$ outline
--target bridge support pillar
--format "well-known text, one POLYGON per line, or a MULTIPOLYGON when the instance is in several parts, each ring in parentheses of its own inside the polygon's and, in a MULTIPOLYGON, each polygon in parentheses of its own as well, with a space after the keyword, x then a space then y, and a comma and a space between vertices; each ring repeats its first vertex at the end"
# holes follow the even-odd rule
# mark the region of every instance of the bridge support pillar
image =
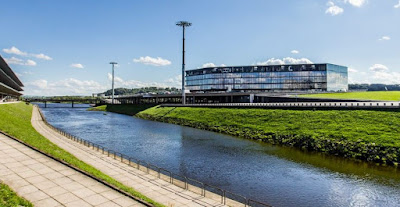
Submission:
POLYGON ((47 102, 45 100, 44 105, 45 103, 45 108, 47 108, 47 102))
POLYGON ((74 101, 72 101, 72 108, 74 108, 74 101))

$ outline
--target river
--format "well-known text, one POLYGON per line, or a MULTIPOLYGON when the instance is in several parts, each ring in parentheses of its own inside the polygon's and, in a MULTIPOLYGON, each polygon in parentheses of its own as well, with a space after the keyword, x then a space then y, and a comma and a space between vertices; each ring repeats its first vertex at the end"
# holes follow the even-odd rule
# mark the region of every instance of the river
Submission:
POLYGON ((197 129, 170 124, 145 120, 129 116, 106 112, 86 111, 87 105, 76 105, 84 108, 72 108, 67 104, 48 104, 48 109, 39 104, 49 123, 74 135, 127 155, 191 178, 276 206, 400 206, 400 172, 392 167, 384 167, 316 153, 311 153, 292 148, 276 146, 197 129))

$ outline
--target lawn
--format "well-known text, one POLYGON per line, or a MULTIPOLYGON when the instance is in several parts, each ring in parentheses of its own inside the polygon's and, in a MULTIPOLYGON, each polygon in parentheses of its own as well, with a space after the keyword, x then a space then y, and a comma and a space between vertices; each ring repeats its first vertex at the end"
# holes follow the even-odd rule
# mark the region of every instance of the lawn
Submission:
POLYGON ((3 207, 17 207, 15 206, 22 207, 32 207, 33 205, 28 201, 23 198, 19 197, 15 192, 6 185, 0 182, 0 206, 3 207))
POLYGON ((0 105, 0 130, 1 130, 21 140, 26 143, 39 149, 78 168, 125 191, 133 195, 157 206, 163 206, 146 197, 133 189, 124 185, 112 178, 93 167, 74 157, 73 155, 54 144, 37 132, 31 125, 32 105, 27 105, 24 103, 19 103, 15 104, 4 104, 0 105))
POLYGON ((87 111, 108 111, 116 113, 124 114, 129 115, 134 115, 138 113, 147 109, 156 106, 153 104, 134 104, 130 105, 103 105, 87 109, 89 110, 87 111))
POLYGON ((362 159, 374 160, 389 159, 395 162, 399 162, 400 152, 400 112, 392 111, 348 110, 289 110, 267 109, 241 109, 223 108, 153 107, 137 114, 138 117, 154 120, 189 126, 228 134, 236 136, 298 147, 341 155, 348 157, 358 157, 362 159))
POLYGON ((373 91, 369 92, 356 92, 336 93, 331 93, 311 94, 299 95, 299 97, 316 98, 321 98, 342 99, 347 99, 368 100, 372 100, 393 101, 400 101, 400 91, 373 91))

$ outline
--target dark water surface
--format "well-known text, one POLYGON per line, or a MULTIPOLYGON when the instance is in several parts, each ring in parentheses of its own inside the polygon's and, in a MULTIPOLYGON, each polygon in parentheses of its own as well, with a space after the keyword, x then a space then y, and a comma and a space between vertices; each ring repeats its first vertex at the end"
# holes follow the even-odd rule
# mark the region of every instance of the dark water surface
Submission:
POLYGON ((54 108, 62 106, 70 107, 70 105, 56 104, 48 104, 49 108, 42 108, 43 113, 51 124, 81 138, 85 139, 132 157, 143 160, 176 173, 258 200, 277 206, 400 206, 400 172, 390 167, 383 167, 315 153, 308 153, 293 148, 279 147, 220 134, 176 125, 150 121, 119 114, 89 111, 84 108, 54 108))

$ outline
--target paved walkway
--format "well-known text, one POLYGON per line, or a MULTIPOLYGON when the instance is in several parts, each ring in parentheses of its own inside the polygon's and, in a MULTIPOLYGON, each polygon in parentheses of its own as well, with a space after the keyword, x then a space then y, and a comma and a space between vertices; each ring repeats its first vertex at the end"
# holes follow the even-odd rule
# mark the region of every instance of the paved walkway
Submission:
MULTIPOLYGON (((91 165, 124 184, 133 188, 148 197, 167 206, 175 207, 184 206, 225 206, 221 204, 221 197, 217 196, 213 199, 185 190, 161 179, 158 179, 155 175, 151 175, 137 169, 114 159, 71 140, 50 129, 42 120, 37 108, 35 107, 32 118, 32 124, 37 131, 54 143, 72 154, 83 161, 91 165)), ((243 206, 245 205, 227 199, 227 203, 230 206, 243 206)), ((211 193, 207 192, 209 196, 211 193)))
POLYGON ((67 206, 79 207, 94 206, 102 206, 106 207, 115 206, 142 206, 140 203, 100 183, 95 180, 76 171, 10 138, 0 134, 0 180, 12 188, 19 195, 30 201, 36 206, 40 207, 67 206))
POLYGON ((20 103, 20 101, 15 101, 11 102, 0 102, 0 104, 9 104, 20 103))

